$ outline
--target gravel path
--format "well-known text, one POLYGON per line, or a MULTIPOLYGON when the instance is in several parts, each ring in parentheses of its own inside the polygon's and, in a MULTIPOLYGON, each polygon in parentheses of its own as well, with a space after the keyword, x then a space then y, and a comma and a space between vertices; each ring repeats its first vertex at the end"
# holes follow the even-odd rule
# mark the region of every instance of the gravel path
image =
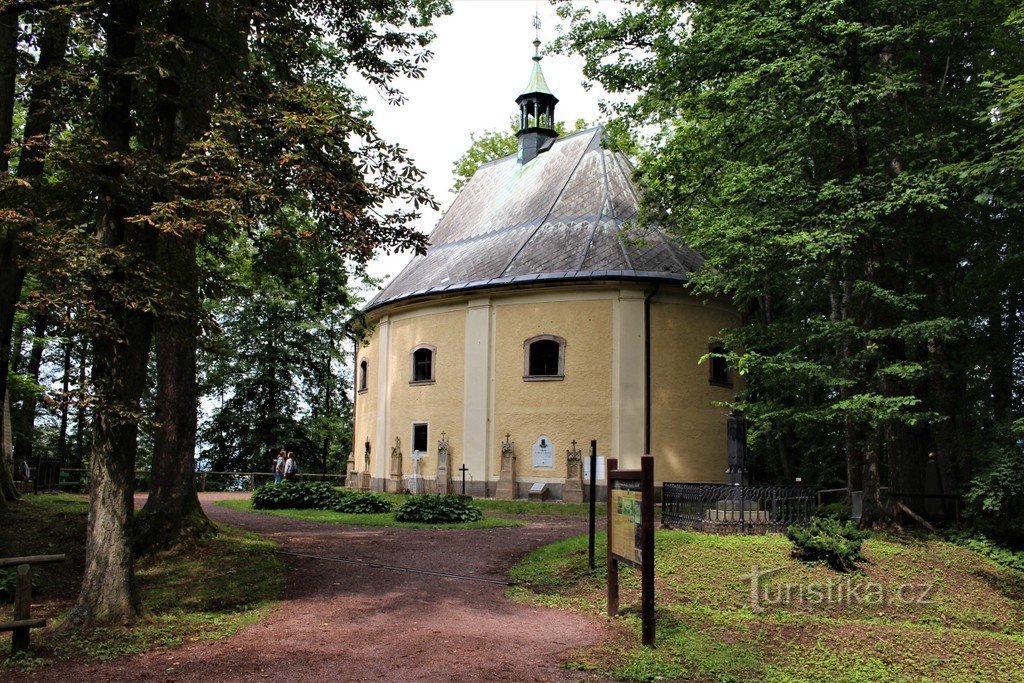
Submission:
MULTIPOLYGON (((66 680, 224 681, 278 680, 301 681, 577 681, 586 677, 559 667, 568 650, 603 640, 611 634, 602 620, 567 612, 516 604, 505 598, 500 584, 284 555, 287 568, 283 602, 266 619, 223 641, 196 644, 89 666, 64 664, 47 669, 47 675, 66 680)), ((553 517, 518 528, 467 530, 434 530, 361 527, 322 524, 227 509, 211 504, 225 494, 202 494, 204 507, 212 518, 271 537, 285 552, 347 559, 499 580, 518 559, 538 546, 585 531, 585 520, 553 517)))

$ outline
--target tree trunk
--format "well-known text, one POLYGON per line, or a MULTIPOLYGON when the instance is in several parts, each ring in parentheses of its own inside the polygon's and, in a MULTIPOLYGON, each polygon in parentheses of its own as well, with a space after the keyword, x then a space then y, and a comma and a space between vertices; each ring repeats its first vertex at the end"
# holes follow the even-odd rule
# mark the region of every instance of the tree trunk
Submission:
POLYGON ((58 440, 58 454, 62 468, 67 460, 67 455, 69 412, 69 398, 72 350, 72 341, 69 336, 64 339, 62 346, 63 356, 62 379, 62 391, 60 424, 58 440))
POLYGON ((872 528, 880 524, 886 517, 880 498, 880 465, 882 450, 882 438, 880 434, 872 434, 869 442, 866 447, 863 459, 864 466, 863 471, 863 506, 860 524, 861 528, 872 528))
POLYGON ((13 445, 10 440, 11 428, 8 396, 5 394, 0 411, 0 424, 2 428, 3 435, 0 441, 0 509, 4 508, 6 501, 16 500, 20 496, 14 486, 12 473, 13 445))
MULTIPOLYGON (((106 624, 130 623, 139 616, 141 605, 134 579, 131 531, 138 420, 152 333, 152 315, 115 295, 114 290, 124 287, 128 277, 126 264, 116 261, 94 290, 95 304, 111 323, 113 334, 99 334, 93 344, 93 387, 97 401, 93 419, 89 517, 85 573, 78 601, 68 618, 70 628, 85 628, 106 624)), ((101 24, 107 37, 106 54, 100 69, 99 88, 103 100, 99 128, 110 153, 129 155, 131 151, 133 91, 134 87, 133 69, 128 68, 136 53, 140 7, 131 0, 113 0, 101 24)), ((97 241, 105 248, 119 247, 142 260, 152 259, 156 238, 151 227, 127 222, 128 209, 121 203, 119 184, 125 181, 117 164, 108 164, 100 191, 101 207, 97 220, 97 241)))
POLYGON ((81 468, 85 461, 85 429, 87 418, 86 404, 82 397, 85 390, 87 373, 88 342, 83 338, 80 344, 79 357, 76 416, 75 421, 75 448, 74 455, 70 467, 81 468))
POLYGON ((191 293, 184 313, 158 316, 156 327, 157 394, 156 399, 157 422, 149 496, 145 505, 136 518, 136 551, 143 551, 167 546, 181 539, 215 533, 215 527, 202 510, 195 487, 195 460, 198 400, 196 372, 196 345, 198 326, 195 318, 198 307, 198 272, 195 239, 163 233, 160 237, 159 259, 166 272, 176 279, 179 290, 191 293))
MULTIPOLYGON (((39 45, 38 75, 43 76, 32 91, 27 111, 23 146, 19 160, 18 177, 26 180, 42 175, 46 144, 54 118, 50 97, 56 92, 53 83, 44 76, 64 63, 70 24, 70 13, 54 12, 46 15, 39 45)), ((21 262, 26 253, 18 229, 8 228, 3 237, 3 243, 0 247, 0 395, 6 395, 15 310, 20 299, 25 272, 21 262)), ((7 82, 0 78, 0 117, 8 117, 7 82)), ((1 51, 11 49, 10 25, 5 23, 0 30, 1 51)), ((0 141, 5 148, 10 142, 11 131, 7 123, 0 121, 0 133, 7 133, 0 141)), ((0 468, 0 488, 6 491, 5 472, 0 468)), ((13 22, 16 32, 17 16, 2 19, 13 22)), ((3 169, 7 170, 9 162, 5 154, 3 158, 3 169)), ((9 105, 13 112, 13 98, 9 105)))
MULTIPOLYGON (((9 400, 7 390, 15 307, 17 299, 8 307, 8 302, 12 297, 7 288, 17 285, 20 297, 20 284, 8 279, 8 269, 0 266, 0 395, 3 399, 2 415, 0 421, 0 442, 3 446, 3 451, 0 455, 0 508, 5 501, 17 499, 18 495, 13 482, 10 460, 13 456, 13 448, 10 453, 6 447, 11 439, 11 425, 9 417, 9 400)), ((9 158, 6 151, 12 141, 17 59, 18 14, 0 16, 0 173, 6 176, 9 170, 9 158)), ((8 254, 12 247, 9 227, 5 230, 0 248, 0 264, 12 262, 13 254, 8 254)))
MULTIPOLYGON (((30 462, 33 454, 34 428, 38 396, 36 392, 32 391, 26 395, 19 409, 12 413, 12 422, 17 425, 14 435, 14 460, 30 462)), ((45 347, 45 336, 48 325, 48 318, 45 313, 41 313, 36 316, 32 346, 26 373, 34 384, 38 383, 43 354, 45 347)))

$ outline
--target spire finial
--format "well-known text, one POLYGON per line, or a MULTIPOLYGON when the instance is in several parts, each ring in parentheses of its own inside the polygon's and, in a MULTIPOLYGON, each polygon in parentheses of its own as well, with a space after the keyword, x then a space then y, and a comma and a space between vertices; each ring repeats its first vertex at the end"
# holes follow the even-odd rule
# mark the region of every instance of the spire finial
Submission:
POLYGON ((535 29, 535 39, 533 42, 535 49, 535 54, 532 59, 535 61, 540 61, 539 48, 541 44, 539 37, 539 31, 541 27, 541 22, 539 14, 539 11, 536 11, 532 19, 532 25, 535 29))

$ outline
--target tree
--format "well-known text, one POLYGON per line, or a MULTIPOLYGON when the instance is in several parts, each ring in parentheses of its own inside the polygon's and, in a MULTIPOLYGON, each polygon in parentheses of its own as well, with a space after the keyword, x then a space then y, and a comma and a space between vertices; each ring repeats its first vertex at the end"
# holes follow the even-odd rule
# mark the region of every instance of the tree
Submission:
POLYGON ((746 377, 745 410, 754 422, 753 436, 770 469, 823 484, 838 480, 865 492, 864 524, 882 520, 879 489, 887 480, 893 491, 922 494, 932 471, 944 493, 957 492, 972 465, 970 444, 983 432, 969 426, 972 413, 998 411, 998 402, 970 390, 989 381, 1009 357, 1007 345, 976 352, 970 342, 987 336, 984 321, 1003 317, 982 311, 991 300, 973 279, 990 254, 1006 248, 1007 205, 978 205, 974 193, 946 169, 977 156, 986 146, 984 74, 992 69, 1019 74, 1022 56, 1019 40, 1005 24, 1011 5, 1006 2, 801 2, 781 5, 742 0, 693 5, 647 0, 611 20, 584 9, 561 8, 573 25, 558 47, 584 55, 586 74, 612 92, 637 96, 616 108, 620 122, 642 142, 638 178, 646 189, 644 219, 665 225, 707 257, 693 283, 697 293, 730 295, 747 317, 742 329, 724 332, 733 362, 746 377))
POLYGON ((220 335, 212 339, 207 351, 205 392, 216 405, 204 427, 205 457, 214 470, 267 471, 271 453, 283 448, 295 451, 306 471, 340 471, 352 442, 344 421, 349 407, 345 397, 348 378, 335 369, 342 365, 343 322, 355 313, 355 299, 347 293, 349 275, 343 255, 332 245, 289 237, 313 228, 308 219, 288 211, 249 240, 239 242, 231 249, 232 269, 238 278, 231 292, 222 297, 213 311, 220 335))
MULTIPOLYGON (((481 133, 470 133, 471 143, 466 152, 453 163, 452 172, 454 178, 452 192, 459 192, 482 164, 517 153, 517 142, 518 120, 514 116, 510 122, 510 127, 504 131, 488 130, 481 133)), ((555 128, 560 136, 581 131, 588 126, 583 119, 577 119, 571 131, 562 121, 556 122, 555 128)))
MULTIPOLYGON (((90 523, 83 590, 68 622, 73 626, 128 622, 139 614, 132 573, 132 490, 151 341, 157 338, 159 423, 155 469, 167 470, 165 492, 188 484, 195 418, 193 357, 201 294, 218 280, 217 270, 203 270, 192 254, 224 244, 275 219, 286 206, 312 219, 295 238, 329 242, 356 264, 367 261, 379 245, 422 250, 425 239, 409 227, 420 205, 434 203, 419 183, 422 176, 399 146, 379 138, 360 99, 344 83, 353 70, 398 102, 395 78, 422 75, 433 16, 450 10, 443 1, 198 3, 191 0, 108 0, 68 4, 20 3, 0 8, 0 16, 15 28, 14 61, 3 61, 0 77, 0 118, 12 119, 15 104, 8 87, 11 76, 28 92, 23 136, 17 148, 19 178, 3 177, 5 241, 0 266, 0 325, 4 384, 16 306, 27 267, 47 286, 32 296, 40 310, 68 310, 79 331, 89 337, 91 353, 92 430, 90 523), (17 30, 42 23, 42 32, 17 30)), ((186 513, 192 498, 157 495, 155 499, 186 513)), ((9 32, 0 36, 0 47, 10 56, 9 32)))

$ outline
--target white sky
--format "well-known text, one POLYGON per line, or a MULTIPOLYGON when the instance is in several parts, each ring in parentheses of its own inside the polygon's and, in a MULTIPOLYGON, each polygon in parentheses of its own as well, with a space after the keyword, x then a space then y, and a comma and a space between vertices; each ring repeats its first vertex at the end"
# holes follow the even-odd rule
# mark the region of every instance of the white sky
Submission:
MULTIPOLYGON (((453 202, 451 164, 468 149, 471 133, 504 128, 519 111, 514 101, 528 81, 532 65, 534 31, 531 18, 536 11, 541 17, 540 39, 546 44, 556 36, 559 19, 550 4, 533 0, 453 0, 453 13, 435 22, 434 58, 427 65, 425 78, 399 83, 408 100, 402 107, 391 107, 379 93, 363 91, 375 112, 374 120, 382 137, 405 147, 426 176, 424 182, 444 210, 453 202)), ((581 117, 592 123, 599 119, 598 103, 606 94, 596 84, 588 93, 582 86, 583 59, 575 56, 546 55, 541 63, 547 82, 559 99, 555 118, 570 124, 581 117)), ((379 254, 367 269, 372 277, 393 277, 411 258, 411 253, 379 254)), ((430 233, 442 213, 427 210, 415 226, 420 232, 430 233)), ((610 2, 593 3, 608 11, 610 2)))

